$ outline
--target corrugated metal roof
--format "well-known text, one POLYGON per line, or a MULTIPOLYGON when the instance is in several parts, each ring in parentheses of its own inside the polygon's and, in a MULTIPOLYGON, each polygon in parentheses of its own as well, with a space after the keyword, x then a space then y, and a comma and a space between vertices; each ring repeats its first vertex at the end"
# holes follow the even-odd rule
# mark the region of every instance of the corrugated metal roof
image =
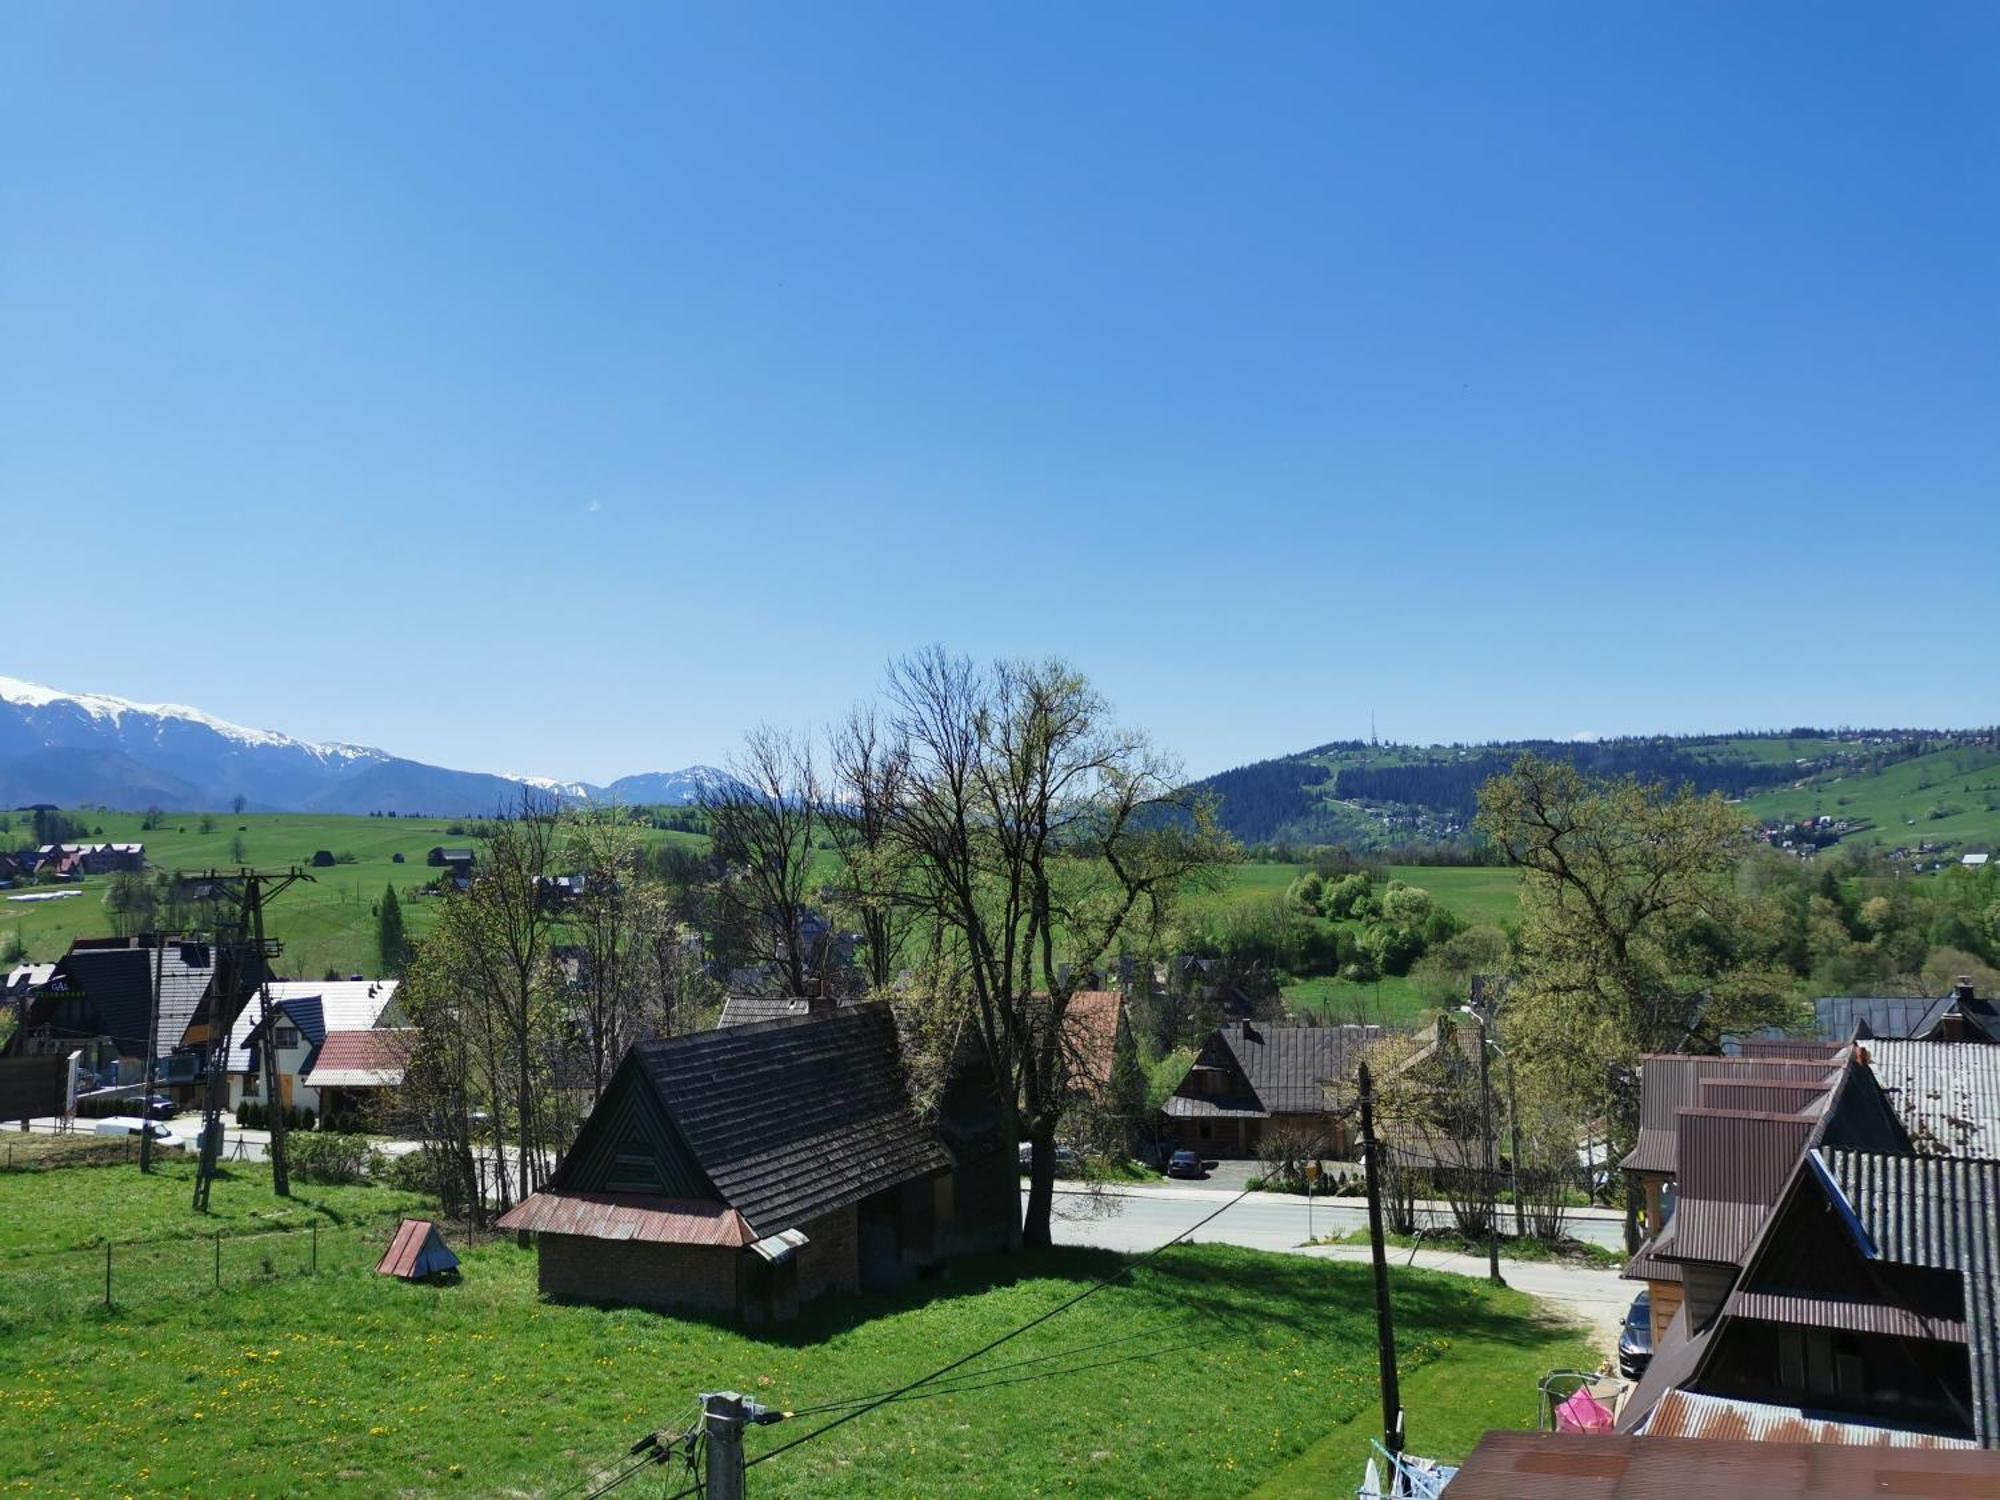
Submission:
POLYGON ((1878 1041, 1867 1043, 1864 1049, 1876 1080, 1921 1154, 2000 1159, 2000 1046, 1970 1042, 1878 1041))
POLYGON ((543 1190, 516 1205, 498 1220, 498 1228, 572 1235, 607 1240, 627 1240, 668 1244, 743 1247, 757 1238, 741 1214, 721 1203, 671 1199, 642 1195, 543 1190))
POLYGON ((1702 1082, 1721 1078, 1798 1083, 1830 1088, 1840 1075, 1835 1063, 1812 1060, 1772 1059, 1655 1054, 1642 1059, 1640 1128, 1637 1145, 1621 1164, 1627 1170, 1674 1175, 1678 1169, 1677 1118, 1682 1110, 1700 1106, 1702 1082))
POLYGON ((1976 1450, 1843 1446, 1827 1443, 1754 1442, 1688 1438, 1535 1433, 1495 1430, 1487 1433, 1447 1486, 1448 1500, 1743 1500, 1878 1500, 1882 1497, 2000 1497, 2000 1454, 1976 1450))
POLYGON ((1802 1408, 1731 1399, 1675 1389, 1661 1397, 1641 1431, 1649 1437, 1736 1440, 1788 1443, 1819 1443, 1866 1447, 1976 1449, 1974 1441, 1932 1432, 1878 1426, 1811 1415, 1802 1408))
POLYGON ((1817 1123, 1808 1117, 1740 1111, 1685 1109, 1678 1114, 1680 1192, 1669 1234, 1664 1236, 1654 1253, 1678 1259, 1737 1264, 1753 1242, 1766 1214, 1791 1175, 1817 1123))
POLYGON ((1816 1033, 1821 1040, 1838 1043, 1849 1041, 1860 1031, 1873 1038, 1905 1039, 1921 1033, 1929 1015, 1941 1002, 1931 997, 1821 997, 1814 1000, 1816 1033))
POLYGON ((1842 1329, 1848 1331, 1954 1342, 1966 1342, 1968 1325, 1956 1320, 1922 1315, 1898 1306, 1847 1299, 1757 1291, 1739 1291, 1732 1293, 1723 1309, 1727 1315, 1800 1326, 1842 1329))
POLYGON ((389 1248, 378 1263, 375 1271, 410 1281, 458 1269, 458 1259, 444 1243, 434 1224, 428 1221, 406 1219, 401 1222, 389 1248))
POLYGON ((1883 1259, 1895 1263, 1954 1270, 1961 1274, 1972 1369, 1975 1429, 1985 1445, 2000 1446, 2000 1161, 1901 1156, 1827 1149, 1820 1153, 1826 1169, 1883 1259))

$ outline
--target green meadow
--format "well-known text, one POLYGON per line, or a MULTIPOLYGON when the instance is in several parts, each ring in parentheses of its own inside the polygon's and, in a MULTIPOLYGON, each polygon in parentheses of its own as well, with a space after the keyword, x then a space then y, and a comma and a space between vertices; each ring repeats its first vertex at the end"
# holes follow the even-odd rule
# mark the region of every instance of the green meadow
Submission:
MULTIPOLYGON (((545 1303, 536 1293, 534 1250, 452 1234, 464 1271, 458 1285, 407 1285, 371 1272, 401 1199, 361 1187, 320 1234, 320 1270, 308 1273, 295 1234, 255 1261, 254 1241, 225 1232, 223 1288, 212 1289, 206 1244, 170 1239, 151 1248, 187 1260, 183 1275, 155 1274, 106 1307, 90 1252, 38 1258, 34 1234, 16 1234, 0 1270, 0 1329, 11 1356, 0 1368, 0 1471, 39 1495, 336 1494, 569 1497, 617 1472, 641 1434, 681 1428, 701 1390, 735 1389, 789 1411, 891 1389, 1034 1319, 1127 1264, 1113 1253, 1075 1249, 963 1260, 899 1293, 819 1302, 794 1324, 750 1332, 720 1321, 545 1303)), ((769 1497, 1076 1495, 1221 1500, 1275 1484, 1272 1494, 1349 1494, 1379 1414, 1372 1305, 1367 1267, 1207 1244, 1171 1249, 918 1398, 884 1406, 754 1470, 753 1492, 769 1497)), ((1413 1440, 1426 1452, 1460 1457, 1486 1425, 1532 1426, 1538 1377, 1587 1356, 1586 1338, 1523 1295, 1462 1278, 1396 1268, 1394 1298, 1413 1440)), ((129 1222, 174 1233, 131 1167, 100 1167, 0 1176, 0 1224, 30 1224, 90 1176, 93 1209, 113 1223, 129 1222)), ((218 1207, 234 1227, 273 1203, 261 1171, 238 1168, 215 1188, 218 1207)), ((751 1459, 819 1426, 831 1412, 749 1432, 751 1459)), ((645 1471, 631 1493, 670 1494, 686 1480, 680 1468, 645 1471)), ((67 1221, 40 1238, 53 1251, 75 1242, 67 1221)), ((185 1166, 162 1180, 184 1206, 185 1166)))
MULTIPOLYGON (((375 912, 384 889, 395 886, 409 934, 420 937, 433 919, 431 885, 440 872, 423 861, 432 846, 478 847, 478 839, 448 831, 459 820, 299 814, 210 814, 214 830, 202 832, 202 814, 168 814, 162 827, 143 830, 141 814, 86 811, 74 814, 91 828, 91 839, 144 842, 152 867, 188 872, 236 867, 231 845, 240 837, 244 862, 261 869, 302 866, 312 878, 281 894, 267 909, 267 929, 286 944, 279 971, 291 977, 318 979, 330 972, 374 974, 377 970, 375 912), (326 868, 311 868, 310 859, 322 849, 345 861, 326 868)), ((74 937, 109 935, 115 927, 103 904, 110 880, 91 877, 71 897, 36 903, 0 901, 0 944, 18 932, 34 962, 60 957, 74 937)), ((702 842, 691 835, 642 829, 646 840, 702 842)), ((12 842, 25 841, 23 814, 13 814, 12 842)), ((63 888, 35 887, 3 893, 10 896, 63 888)))

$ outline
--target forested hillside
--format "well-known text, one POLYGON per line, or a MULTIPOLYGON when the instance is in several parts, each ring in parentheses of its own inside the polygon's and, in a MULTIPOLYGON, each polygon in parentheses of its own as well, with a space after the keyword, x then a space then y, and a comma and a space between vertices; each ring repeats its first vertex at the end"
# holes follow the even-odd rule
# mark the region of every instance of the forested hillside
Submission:
MULTIPOLYGON (((1424 843, 1469 845, 1479 787, 1527 752, 1570 762, 1594 776, 1637 778, 1753 802, 1753 811, 1865 809, 1877 838, 1888 828, 1917 829, 1938 818, 1931 781, 1911 768, 1948 753, 1991 757, 2000 739, 1993 731, 1797 729, 1763 734, 1627 738, 1582 742, 1540 740, 1426 747, 1339 742, 1225 771, 1199 784, 1218 798, 1224 824, 1244 843, 1344 844, 1359 850, 1424 843), (1837 796, 1803 796, 1839 785, 1837 796)), ((1987 830, 1978 818, 1969 818, 1940 831, 1951 842, 1976 842, 1987 830)))

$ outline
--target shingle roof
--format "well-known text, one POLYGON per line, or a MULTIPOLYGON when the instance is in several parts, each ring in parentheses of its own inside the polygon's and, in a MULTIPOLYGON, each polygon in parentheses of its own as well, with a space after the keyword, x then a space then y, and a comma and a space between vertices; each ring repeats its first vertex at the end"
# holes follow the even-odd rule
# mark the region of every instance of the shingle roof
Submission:
POLYGON ((1822 997, 1814 1000, 1816 1035, 1827 1042, 1847 1042, 1863 1027, 1867 1036, 1884 1039, 1906 1039, 1920 1032, 1925 1018, 1940 1002, 1930 997, 1822 997))
MULTIPOLYGON (((760 1236, 777 1232, 902 1183, 945 1170, 951 1164, 936 1136, 919 1122, 903 1083, 894 1017, 886 1004, 848 1006, 832 1016, 735 1026, 639 1044, 628 1055, 648 1083, 697 1170, 725 1204, 738 1211, 760 1236)), ((571 1157, 595 1148, 581 1134, 571 1157)), ((568 1158, 554 1185, 567 1190, 568 1158)))
POLYGON ((395 1087, 403 1083, 409 1051, 417 1033, 412 1029, 381 1029, 327 1032, 303 1077, 305 1082, 315 1088, 395 1087))
POLYGON ((1108 1086, 1112 1071, 1119 1020, 1124 1002, 1119 992, 1101 991, 1077 991, 1070 998, 1064 1013, 1064 1035, 1071 1064, 1077 1070, 1079 1081, 1089 1087, 1100 1088, 1108 1086))
POLYGON ((1246 1021, 1225 1025, 1215 1034, 1234 1057, 1255 1096, 1255 1106, 1267 1114, 1320 1114, 1330 1108, 1326 1087, 1349 1076, 1360 1060, 1363 1050, 1382 1035, 1382 1027, 1354 1025, 1328 1026, 1271 1025, 1246 1021))
MULTIPOLYGON (((716 1024, 718 1028, 751 1024, 773 1020, 803 1018, 810 1014, 811 1001, 803 998, 749 993, 732 993, 725 998, 721 1013, 716 1024)), ((839 1004, 849 1005, 857 1002, 844 999, 839 1004)))
POLYGON ((1963 1279, 1965 1322, 1972 1363, 1975 1432, 1986 1447, 2000 1446, 2000 1161, 1891 1155, 1826 1149, 1820 1158, 1880 1257, 1892 1263, 1959 1271, 1963 1279))
POLYGON ((1906 1041, 1875 1041, 1865 1045, 1872 1072, 1917 1150, 1923 1154, 2000 1158, 2000 1048, 1989 1044, 1906 1041))

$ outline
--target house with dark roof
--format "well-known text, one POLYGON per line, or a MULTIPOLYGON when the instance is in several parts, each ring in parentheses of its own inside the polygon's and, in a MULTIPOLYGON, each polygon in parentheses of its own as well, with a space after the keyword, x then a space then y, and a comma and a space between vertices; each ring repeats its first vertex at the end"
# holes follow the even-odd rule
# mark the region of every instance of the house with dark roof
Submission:
POLYGON ((1243 1021, 1225 1025, 1210 1034, 1179 1086, 1161 1108, 1163 1133, 1181 1146, 1211 1156, 1255 1156, 1266 1131, 1290 1124, 1326 1132, 1336 1152, 1346 1152, 1346 1129, 1329 1098, 1328 1089, 1354 1075, 1366 1047, 1382 1036, 1382 1028, 1373 1025, 1307 1026, 1243 1021))
POLYGON ((1825 1148, 1809 1149, 1795 1166, 1712 1324, 1677 1341, 1665 1365, 1649 1370, 1620 1413, 1619 1430, 1661 1434, 1728 1425, 1738 1432, 1816 1425, 1814 1439, 1826 1442, 2000 1448, 2000 1162, 1825 1148))
POLYGON ((503 1215, 500 1227, 536 1233, 540 1290, 563 1300, 707 1311, 757 1320, 787 1317, 817 1295, 893 1286, 953 1244, 961 1213, 953 1158, 937 1131, 918 1115, 904 1083, 896 1020, 889 1006, 875 1002, 804 1017, 741 1024, 634 1045, 546 1186, 503 1215))
MULTIPOLYGON (((25 1020, 6 1046, 9 1056, 82 1051, 81 1069, 97 1087, 140 1082, 150 1033, 154 1055, 164 1063, 182 1042, 191 1023, 208 999, 216 972, 208 944, 164 938, 159 949, 151 938, 79 939, 55 965, 47 980, 29 1000, 25 1020)), ((162 1088, 176 1084, 163 1065, 158 1075, 162 1088)))
POLYGON ((1805 1149, 1816 1144, 1839 1144, 1890 1151, 1909 1149, 1908 1136, 1863 1058, 1844 1053, 1833 1066, 1816 1060, 1651 1056, 1642 1062, 1639 1142, 1621 1166, 1640 1183, 1645 1198, 1647 1238, 1623 1274, 1648 1285, 1656 1351, 1665 1343, 1685 1303, 1690 1332, 1706 1326, 1719 1309, 1768 1211, 1805 1149))
POLYGON ((1936 998, 1908 997, 1823 997, 1815 1000, 1815 1037, 1835 1044, 1858 1040, 1936 1041, 2000 1043, 2000 1008, 1991 999, 1980 997, 1970 979, 1960 978, 1948 995, 1936 998))

